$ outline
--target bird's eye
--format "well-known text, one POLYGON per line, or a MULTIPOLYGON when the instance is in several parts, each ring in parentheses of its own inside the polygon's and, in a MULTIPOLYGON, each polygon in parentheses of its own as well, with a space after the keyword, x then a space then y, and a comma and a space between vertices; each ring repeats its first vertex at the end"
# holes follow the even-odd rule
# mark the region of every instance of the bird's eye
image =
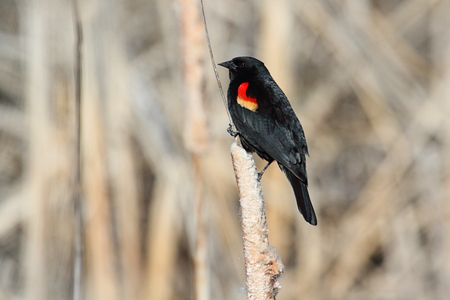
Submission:
POLYGON ((238 65, 241 67, 245 67, 246 65, 246 63, 244 62, 242 62, 238 65))

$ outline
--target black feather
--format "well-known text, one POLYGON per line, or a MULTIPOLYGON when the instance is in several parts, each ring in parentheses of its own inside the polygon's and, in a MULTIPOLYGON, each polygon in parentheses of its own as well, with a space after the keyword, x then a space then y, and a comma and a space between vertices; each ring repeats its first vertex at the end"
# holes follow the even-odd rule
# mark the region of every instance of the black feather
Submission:
POLYGON ((279 165, 280 169, 284 172, 292 187, 295 195, 298 208, 300 212, 303 216, 305 220, 309 223, 313 225, 317 225, 317 219, 308 193, 307 186, 292 173, 284 168, 280 163, 279 165))

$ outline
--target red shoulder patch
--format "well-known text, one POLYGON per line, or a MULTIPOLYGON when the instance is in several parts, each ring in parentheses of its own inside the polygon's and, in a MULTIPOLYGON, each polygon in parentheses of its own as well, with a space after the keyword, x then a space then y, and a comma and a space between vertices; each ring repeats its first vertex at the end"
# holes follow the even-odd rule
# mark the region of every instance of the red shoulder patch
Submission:
POLYGON ((252 111, 256 111, 258 107, 257 100, 256 98, 250 97, 247 96, 247 89, 249 84, 248 82, 244 82, 238 87, 237 102, 237 103, 243 107, 248 109, 252 111))

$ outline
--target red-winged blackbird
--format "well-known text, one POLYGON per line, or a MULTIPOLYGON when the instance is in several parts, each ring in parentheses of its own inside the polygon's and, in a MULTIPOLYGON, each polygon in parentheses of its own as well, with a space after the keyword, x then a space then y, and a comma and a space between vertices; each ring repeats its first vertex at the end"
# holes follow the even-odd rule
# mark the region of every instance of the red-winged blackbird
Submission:
POLYGON ((234 136, 239 135, 244 149, 249 152, 255 152, 263 159, 267 160, 268 164, 258 175, 259 180, 267 167, 275 160, 290 182, 294 192, 299 210, 307 222, 313 225, 317 224, 316 216, 312 206, 307 188, 307 179, 305 155, 308 155, 308 151, 305 136, 301 125, 286 96, 276 83, 263 63, 253 57, 236 57, 229 61, 218 64, 229 69, 230 82, 227 95, 229 110, 237 131, 232 133, 231 126, 228 131, 234 136))

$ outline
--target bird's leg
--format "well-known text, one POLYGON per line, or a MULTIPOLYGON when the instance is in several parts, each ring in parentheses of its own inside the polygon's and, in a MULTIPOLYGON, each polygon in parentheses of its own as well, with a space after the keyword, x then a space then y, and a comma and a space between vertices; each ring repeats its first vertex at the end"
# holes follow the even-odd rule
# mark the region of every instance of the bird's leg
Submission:
POLYGON ((269 161, 267 165, 264 167, 262 171, 258 173, 258 175, 257 180, 260 181, 262 177, 262 176, 267 168, 268 168, 273 161, 272 159, 271 161, 269 161))
POLYGON ((235 132, 233 129, 233 125, 229 124, 229 128, 228 126, 227 131, 232 137, 235 137, 240 134, 240 132, 236 130, 235 132))

